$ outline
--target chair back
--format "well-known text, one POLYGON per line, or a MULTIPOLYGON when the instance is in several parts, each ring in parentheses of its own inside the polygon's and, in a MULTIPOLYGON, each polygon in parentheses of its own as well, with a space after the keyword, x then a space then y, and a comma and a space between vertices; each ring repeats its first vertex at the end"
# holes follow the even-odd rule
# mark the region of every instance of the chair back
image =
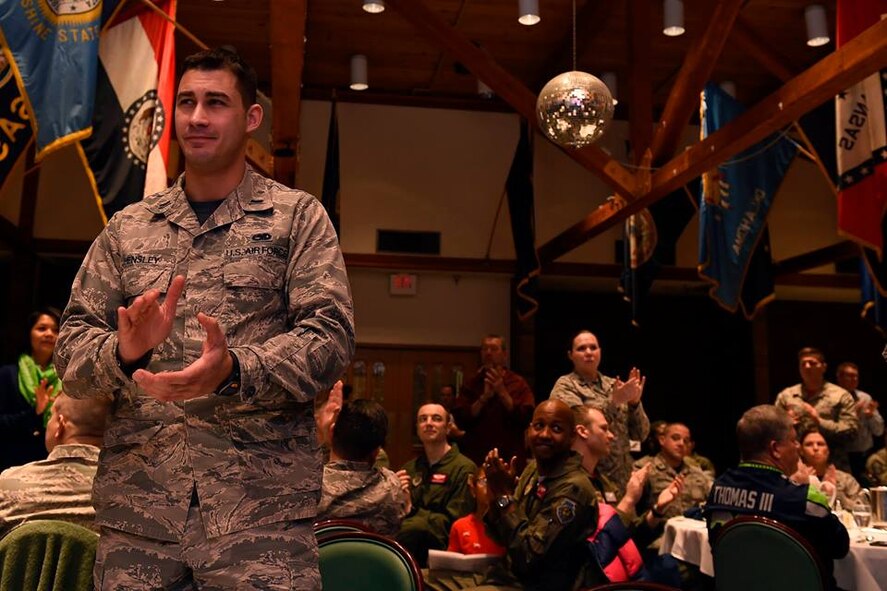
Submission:
POLYGON ((423 578, 412 556, 396 541, 377 534, 366 532, 341 532, 317 539, 320 558, 319 565, 323 589, 327 591, 352 591, 356 589, 363 591, 423 591, 423 578))
POLYGON ((681 590, 667 585, 651 582, 645 582, 640 581, 636 582, 622 582, 605 584, 589 588, 584 591, 681 591, 681 590))
POLYGON ((314 536, 319 539, 333 534, 347 532, 365 532, 376 533, 364 524, 358 521, 343 519, 330 519, 313 523, 314 536))
POLYGON ((98 540, 96 533, 76 524, 54 520, 37 520, 24 523, 14 528, 0 540, 0 589, 22 591, 89 591, 93 589, 92 576, 98 540))
POLYGON ((745 591, 752 589, 759 591, 783 591, 787 589, 802 589, 806 591, 819 591, 825 588, 826 575, 816 551, 795 531, 785 525, 765 517, 747 515, 734 518, 720 528, 713 546, 716 591, 745 591))

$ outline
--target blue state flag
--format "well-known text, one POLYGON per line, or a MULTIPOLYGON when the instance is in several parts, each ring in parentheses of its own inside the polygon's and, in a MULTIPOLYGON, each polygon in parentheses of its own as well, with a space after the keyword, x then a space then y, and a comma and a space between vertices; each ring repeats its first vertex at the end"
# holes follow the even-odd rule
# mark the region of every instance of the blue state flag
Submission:
POLYGON ((20 89, 32 115, 31 122, 37 142, 37 159, 66 144, 90 136, 97 66, 99 39, 104 5, 103 0, 0 0, 0 41, 4 53, 9 61, 20 89))
MULTIPOLYGON (((779 132, 747 149, 703 176, 702 196, 700 200, 699 251, 699 273, 704 280, 712 284, 709 293, 721 306, 734 313, 741 306, 746 317, 752 317, 757 309, 774 297, 768 238, 765 231, 767 217, 775 195, 797 151, 796 145, 779 132)), ((710 83, 705 86, 702 104, 702 138, 706 137, 742 113, 744 108, 716 85, 710 83)))

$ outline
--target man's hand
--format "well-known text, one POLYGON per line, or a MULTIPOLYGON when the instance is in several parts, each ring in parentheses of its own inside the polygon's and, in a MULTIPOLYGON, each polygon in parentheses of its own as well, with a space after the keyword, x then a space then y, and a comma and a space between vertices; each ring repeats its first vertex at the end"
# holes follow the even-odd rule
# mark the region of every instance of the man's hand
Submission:
POLYGON ((627 403, 635 405, 640 402, 645 382, 645 378, 641 374, 639 370, 635 367, 630 371, 628 380, 624 383, 617 377, 612 392, 612 399, 614 404, 620 404, 627 403))
POLYGON ((808 415, 818 424, 820 421, 820 417, 818 412, 815 407, 807 402, 802 402, 803 406, 804 412, 808 415))
POLYGON ((678 474, 675 478, 658 496, 656 504, 657 511, 662 512, 664 508, 676 500, 680 495, 684 487, 685 474, 678 474))
POLYGON ((487 455, 484 462, 484 469, 487 480, 487 487, 492 499, 505 495, 509 495, 513 494, 515 486, 516 470, 516 464, 517 458, 514 456, 508 464, 499 456, 498 448, 494 448, 487 455))
POLYGON ((410 514, 412 510, 411 489, 410 477, 406 470, 402 469, 395 472, 395 474, 399 480, 403 495, 405 496, 406 502, 406 513, 410 514))
POLYGON ((179 275, 173 278, 163 304, 159 303, 160 291, 152 289, 137 297, 128 308, 122 306, 118 308, 118 354, 123 364, 131 364, 138 360, 168 337, 171 331, 175 317, 177 302, 184 288, 185 280, 184 276, 179 275))
POLYGON ((790 480, 796 484, 803 485, 809 484, 810 478, 815 474, 815 470, 811 467, 806 465, 799 458, 796 471, 790 476, 790 480))
POLYGON ((161 401, 180 401, 208 395, 214 392, 231 373, 233 364, 229 354, 224 333, 216 320, 200 312, 196 317, 206 331, 207 336, 203 344, 201 356, 190 365, 179 371, 155 373, 140 369, 133 373, 133 380, 149 395, 161 401))
POLYGON ((317 428, 317 435, 318 443, 323 444, 331 445, 331 428, 336 419, 343 404, 343 382, 339 380, 333 385, 326 402, 316 413, 315 417, 317 428))
POLYGON ((489 391, 497 396, 507 411, 511 411, 514 406, 513 399, 507 390, 504 384, 505 369, 500 367, 492 367, 487 372, 485 379, 485 392, 489 386, 489 391))
POLYGON ((634 509, 641 497, 653 463, 648 463, 637 470, 633 471, 626 485, 625 493, 619 504, 618 508, 624 512, 628 512, 634 509))

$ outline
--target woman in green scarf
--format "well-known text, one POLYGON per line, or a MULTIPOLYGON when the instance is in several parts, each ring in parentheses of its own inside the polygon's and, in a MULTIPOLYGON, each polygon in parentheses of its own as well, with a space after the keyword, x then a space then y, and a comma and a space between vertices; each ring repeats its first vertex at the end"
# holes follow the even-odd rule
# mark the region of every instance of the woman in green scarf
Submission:
POLYGON ((54 308, 43 308, 29 315, 27 346, 21 349, 28 352, 20 355, 16 364, 0 367, 0 470, 16 465, 20 465, 47 457, 44 440, 45 426, 49 419, 52 402, 63 387, 53 365, 53 353, 58 334, 60 315, 54 308))

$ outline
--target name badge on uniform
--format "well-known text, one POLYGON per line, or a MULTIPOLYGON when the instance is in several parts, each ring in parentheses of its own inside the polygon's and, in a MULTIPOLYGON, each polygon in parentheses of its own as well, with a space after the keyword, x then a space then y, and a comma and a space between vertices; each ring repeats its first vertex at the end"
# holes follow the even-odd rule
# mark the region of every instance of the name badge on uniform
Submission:
POLYGON ((605 491, 604 496, 605 500, 608 504, 617 502, 617 498, 615 493, 612 491, 605 491))
POLYGON ((447 474, 440 473, 436 473, 431 476, 431 484, 444 484, 447 482, 448 476, 447 474))

